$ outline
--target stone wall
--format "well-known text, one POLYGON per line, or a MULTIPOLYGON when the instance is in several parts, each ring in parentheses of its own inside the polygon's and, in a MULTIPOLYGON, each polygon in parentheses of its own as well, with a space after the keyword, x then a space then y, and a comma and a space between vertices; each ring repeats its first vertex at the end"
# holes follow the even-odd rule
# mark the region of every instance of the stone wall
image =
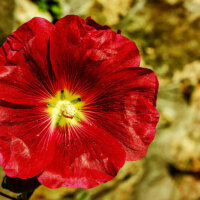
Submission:
POLYGON ((0 3, 0 44, 1 44, 7 35, 11 33, 15 24, 14 14, 15 6, 15 0, 1 0, 0 3))

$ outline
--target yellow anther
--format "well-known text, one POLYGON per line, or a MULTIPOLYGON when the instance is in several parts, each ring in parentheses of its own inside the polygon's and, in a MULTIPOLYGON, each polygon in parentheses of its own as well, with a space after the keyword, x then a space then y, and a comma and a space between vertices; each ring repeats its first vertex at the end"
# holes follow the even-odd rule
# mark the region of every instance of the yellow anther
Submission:
POLYGON ((72 118, 71 119, 76 115, 77 111, 73 104, 68 101, 67 101, 63 103, 61 107, 61 113, 64 117, 68 118, 72 118))

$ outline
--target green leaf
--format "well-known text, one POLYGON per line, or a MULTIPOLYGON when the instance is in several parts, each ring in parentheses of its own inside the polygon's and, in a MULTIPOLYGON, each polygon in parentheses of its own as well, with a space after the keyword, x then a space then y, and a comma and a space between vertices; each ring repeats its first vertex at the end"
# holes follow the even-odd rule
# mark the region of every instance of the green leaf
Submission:
POLYGON ((83 193, 82 193, 80 197, 79 196, 78 200, 85 200, 89 194, 87 191, 83 193))

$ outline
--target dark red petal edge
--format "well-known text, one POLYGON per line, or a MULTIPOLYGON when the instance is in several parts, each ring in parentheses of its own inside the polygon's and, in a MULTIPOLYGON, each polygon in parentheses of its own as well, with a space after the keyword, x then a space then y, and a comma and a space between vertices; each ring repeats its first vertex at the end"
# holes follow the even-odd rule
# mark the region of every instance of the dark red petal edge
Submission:
POLYGON ((71 127, 67 130, 58 130, 57 134, 58 134, 57 148, 53 161, 46 169, 38 178, 39 182, 48 187, 53 188, 57 188, 63 186, 74 188, 91 188, 108 181, 114 178, 119 170, 123 165, 125 161, 125 153, 121 144, 113 137, 102 129, 98 128, 95 124, 91 124, 82 123, 77 126, 71 127))
POLYGON ((90 26, 95 28, 97 30, 105 30, 110 29, 110 27, 106 25, 103 26, 99 24, 90 17, 89 17, 85 19, 86 24, 90 26))
POLYGON ((156 102, 158 87, 158 81, 154 72, 149 69, 133 67, 135 68, 127 68, 105 77, 93 87, 93 92, 89 92, 85 97, 89 103, 85 106, 84 111, 88 119, 94 122, 97 126, 101 126, 123 144, 127 154, 127 160, 135 160, 139 159, 145 155, 149 145, 152 141, 155 135, 157 122, 158 124, 159 115, 156 109, 156 102))

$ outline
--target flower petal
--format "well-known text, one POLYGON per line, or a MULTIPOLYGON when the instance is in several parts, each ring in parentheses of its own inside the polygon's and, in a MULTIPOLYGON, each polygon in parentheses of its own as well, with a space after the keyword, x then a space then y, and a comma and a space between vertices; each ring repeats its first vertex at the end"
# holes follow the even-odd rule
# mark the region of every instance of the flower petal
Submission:
POLYGON ((35 18, 23 25, 7 38, 7 40, 0 49, 0 57, 4 58, 0 62, 0 99, 17 103, 35 104, 40 96, 44 97, 44 92, 48 96, 52 89, 52 84, 53 74, 48 56, 48 42, 50 33, 54 27, 51 23, 44 19, 40 18, 35 18))
POLYGON ((68 133, 64 131, 60 131, 57 143, 57 150, 53 161, 49 167, 38 177, 39 182, 48 187, 53 188, 57 188, 62 186, 66 186, 72 188, 89 188, 94 187, 100 184, 113 179, 116 175, 119 169, 123 166, 125 159, 125 153, 121 145, 110 135, 104 131, 91 124, 82 123, 82 124, 77 126, 71 127, 68 133))
POLYGON ((10 137, 8 137, 5 133, 5 135, 0 132, 0 145, 1 143, 0 148, 0 165, 4 167, 6 164, 7 160, 10 156, 10 137))
POLYGON ((12 57, 23 48, 24 48, 24 46, 36 37, 40 38, 41 40, 43 37, 44 41, 40 40, 41 43, 46 42, 45 40, 46 37, 48 40, 49 34, 52 30, 54 26, 54 25, 49 22, 45 19, 37 17, 33 18, 33 19, 19 27, 18 29, 9 36, 8 37, 6 41, 0 49, 0 58, 6 58, 6 61, 4 62, 3 63, 1 59, 0 65, 4 65, 11 60, 12 60, 12 57))
POLYGON ((158 86, 158 82, 156 76, 151 70, 142 68, 127 68, 123 70, 105 77, 101 81, 96 84, 96 88, 93 89, 100 92, 96 93, 92 92, 97 96, 91 96, 85 101, 90 102, 85 107, 84 111, 87 119, 102 127, 111 134, 123 144, 127 154, 126 160, 138 160, 146 154, 148 146, 152 141, 155 135, 156 129, 156 125, 159 119, 159 115, 155 107, 156 106, 156 102, 158 86))
POLYGON ((77 16, 69 15, 63 18, 62 18, 56 22, 55 27, 50 36, 50 53, 52 66, 58 80, 59 78, 60 87, 64 87, 62 86, 67 82, 69 82, 68 79, 76 77, 76 74, 78 70, 79 66, 80 59, 85 51, 83 39, 85 34, 87 34, 87 32, 84 27, 85 23, 83 19, 77 16))
POLYGON ((48 54, 48 45, 49 35, 54 26, 46 20, 41 18, 35 18, 23 25, 7 38, 7 40, 0 49, 0 133, 1 146, 0 151, 0 161, 7 175, 12 177, 29 178, 37 175, 43 171, 43 170, 50 161, 53 154, 53 142, 51 132, 49 128, 47 116, 41 113, 41 109, 44 110, 44 107, 37 107, 37 105, 44 105, 43 99, 49 95, 47 84, 49 79, 48 54))
POLYGON ((29 178, 40 174, 49 163, 51 161, 54 154, 54 141, 52 131, 50 127, 49 129, 50 122, 48 121, 48 117, 44 111, 41 111, 45 109, 41 107, 28 106, 27 108, 22 108, 23 105, 20 104, 21 108, 13 106, 11 103, 4 103, 4 107, 0 107, 0 140, 1 144, 0 153, 0 162, 4 168, 5 173, 10 177, 29 178))
POLYGON ((95 28, 97 30, 105 30, 110 29, 110 27, 106 25, 103 26, 99 24, 90 17, 89 17, 85 19, 86 24, 90 26, 95 28))
POLYGON ((97 75, 101 77, 120 70, 127 67, 140 67, 140 55, 138 50, 134 42, 119 34, 118 34, 110 29, 106 30, 99 30, 93 29, 86 35, 84 41, 87 46, 87 50, 85 50, 85 54, 82 59, 82 66, 84 66, 88 72, 96 72, 97 75))
POLYGON ((0 106, 2 106, 4 101, 10 102, 18 104, 36 105, 43 104, 46 97, 48 97, 49 93, 48 92, 40 81, 35 77, 27 70, 23 70, 23 67, 19 66, 0 66, 0 100, 4 100, 0 102, 0 106))
POLYGON ((91 24, 91 20, 94 25, 94 20, 88 19, 85 21, 81 18, 77 16, 69 15, 59 20, 55 25, 55 29, 51 32, 50 41, 50 48, 51 62, 54 70, 59 80, 63 79, 61 85, 67 82, 70 82, 70 78, 78 77, 80 79, 84 76, 91 76, 95 75, 97 78, 105 75, 109 73, 123 69, 125 67, 139 67, 140 63, 140 55, 135 43, 109 29, 105 30, 96 30, 99 29, 106 29, 104 28, 95 28, 91 24))

